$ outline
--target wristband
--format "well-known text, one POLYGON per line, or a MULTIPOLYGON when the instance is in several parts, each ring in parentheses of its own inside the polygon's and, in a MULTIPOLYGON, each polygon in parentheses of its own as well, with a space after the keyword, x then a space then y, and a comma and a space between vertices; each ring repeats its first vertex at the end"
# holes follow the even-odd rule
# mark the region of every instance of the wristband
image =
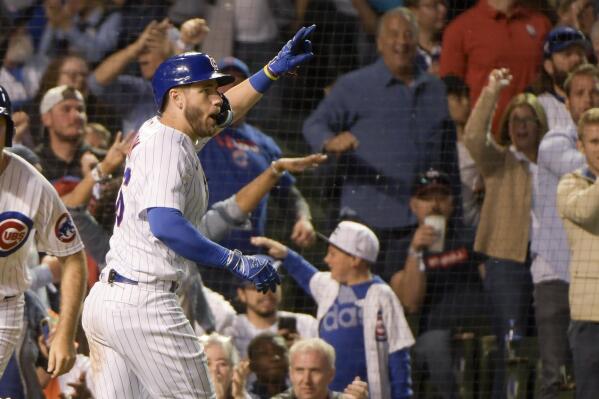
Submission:
POLYGON ((408 250, 408 256, 410 256, 418 259, 422 259, 423 253, 422 251, 415 250, 411 245, 408 250))
POLYGON ((112 178, 112 175, 108 175, 104 174, 99 163, 91 170, 91 176, 96 183, 101 183, 106 181, 112 178))
POLYGON ((265 93, 274 81, 278 79, 268 68, 268 66, 266 66, 257 72, 249 78, 250 83, 256 91, 261 93, 265 93))
POLYGON ((275 165, 276 161, 272 161, 270 165, 271 169, 277 178, 279 178, 283 175, 285 171, 281 171, 277 169, 275 165))
POLYGON ((264 66, 263 69, 268 78, 274 81, 279 79, 280 76, 279 76, 272 71, 272 69, 270 69, 269 64, 268 64, 264 66))

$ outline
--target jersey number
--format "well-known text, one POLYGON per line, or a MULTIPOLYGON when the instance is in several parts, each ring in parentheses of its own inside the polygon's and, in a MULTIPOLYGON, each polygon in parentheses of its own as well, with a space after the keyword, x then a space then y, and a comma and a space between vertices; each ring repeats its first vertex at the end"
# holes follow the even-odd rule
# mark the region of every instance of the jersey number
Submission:
POLYGON ((116 222, 117 228, 121 223, 123 218, 124 212, 124 201, 123 190, 124 186, 127 186, 130 180, 131 176, 131 168, 126 168, 124 173, 123 184, 119 190, 118 195, 116 201, 116 222))

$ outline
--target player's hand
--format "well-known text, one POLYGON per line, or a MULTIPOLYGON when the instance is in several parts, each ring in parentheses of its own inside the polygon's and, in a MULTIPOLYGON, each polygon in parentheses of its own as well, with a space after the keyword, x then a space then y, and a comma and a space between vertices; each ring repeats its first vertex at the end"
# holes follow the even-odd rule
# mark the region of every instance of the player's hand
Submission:
POLYGON ((292 39, 288 41, 284 47, 280 51, 268 64, 267 67, 272 74, 276 76, 280 76, 286 73, 294 73, 297 67, 314 57, 312 50, 312 43, 306 38, 316 29, 316 25, 312 25, 309 27, 304 27, 300 28, 292 39))
POLYGON ((275 161, 274 166, 277 171, 286 171, 292 173, 297 173, 305 171, 305 170, 315 168, 327 160, 327 156, 323 154, 313 154, 304 157, 294 158, 281 158, 275 161))
POLYGON ((343 393, 343 399, 368 399, 368 384, 360 379, 360 377, 355 377, 352 383, 348 385, 345 389, 343 393))
POLYGON ((489 75, 488 82, 486 89, 490 91, 493 95, 499 95, 504 88, 508 86, 511 82, 512 76, 508 68, 501 68, 492 70, 489 75))
POLYGON ((306 248, 313 244, 316 238, 315 230, 312 224, 308 219, 304 218, 298 219, 293 228, 291 236, 291 240, 297 245, 302 248, 306 248))
POLYGON ((287 257, 288 252, 288 248, 284 245, 279 242, 266 237, 258 236, 250 239, 252 245, 265 248, 270 256, 276 259, 281 260, 287 257))
POLYGON ((180 34, 181 41, 185 44, 189 46, 194 46, 202 43, 206 36, 210 30, 205 19, 201 18, 193 18, 188 20, 187 20, 181 25, 180 34))
POLYGON ((280 278, 269 257, 261 255, 254 255, 252 256, 244 255, 238 250, 230 251, 225 267, 238 277, 252 282, 259 292, 265 293, 270 290, 276 292, 276 286, 281 283, 280 278))
POLYGON ((354 150, 358 148, 359 142, 357 138, 349 131, 345 131, 338 134, 334 137, 328 140, 324 144, 324 150, 327 152, 332 153, 338 156, 343 153, 354 150))
POLYGON ((411 247, 417 251, 421 251, 433 244, 439 237, 439 233, 432 226, 423 224, 417 228, 411 243, 411 247))
POLYGON ((51 374, 53 378, 66 373, 73 367, 76 357, 75 344, 73 340, 59 333, 57 333, 52 339, 50 347, 47 372, 51 374))

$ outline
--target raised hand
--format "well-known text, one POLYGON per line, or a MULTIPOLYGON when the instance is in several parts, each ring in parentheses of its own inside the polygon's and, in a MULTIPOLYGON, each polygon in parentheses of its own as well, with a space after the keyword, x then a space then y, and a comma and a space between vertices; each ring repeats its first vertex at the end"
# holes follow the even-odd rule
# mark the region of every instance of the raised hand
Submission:
POLYGON ((276 170, 281 172, 286 171, 292 173, 297 173, 302 172, 308 169, 316 168, 321 164, 327 160, 327 156, 322 154, 313 154, 304 157, 296 158, 280 158, 274 162, 274 166, 276 170))
POLYGON ((296 221, 292 230, 291 239, 295 244, 302 248, 306 248, 313 244, 316 238, 316 233, 311 221, 305 218, 301 218, 296 221))
POLYGON ((288 41, 284 47, 280 51, 267 65, 268 70, 276 77, 280 76, 286 73, 294 73, 297 67, 314 57, 311 41, 306 38, 316 29, 316 25, 312 25, 309 27, 303 27, 299 29, 292 39, 288 41))
POLYGON ((279 242, 266 237, 257 236, 259 237, 252 237, 251 240, 252 245, 265 248, 270 256, 276 259, 282 260, 286 257, 288 252, 288 248, 284 245, 279 242))
POLYGON ((199 18, 191 18, 193 19, 186 20, 181 26, 180 32, 181 36, 180 35, 181 40, 184 44, 194 46, 199 44, 203 41, 210 30, 205 19, 199 18))
POLYGON ((501 91, 510 84, 513 77, 510 72, 508 68, 493 69, 489 75, 487 87, 493 94, 500 94, 501 91))

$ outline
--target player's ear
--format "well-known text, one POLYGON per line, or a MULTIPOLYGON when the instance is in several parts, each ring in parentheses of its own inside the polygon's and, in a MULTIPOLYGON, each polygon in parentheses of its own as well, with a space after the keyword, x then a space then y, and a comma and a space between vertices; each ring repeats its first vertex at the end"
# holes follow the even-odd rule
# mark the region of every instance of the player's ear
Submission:
POLYGON ((169 90, 168 95, 170 100, 178 109, 182 110, 184 105, 184 96, 182 90, 177 87, 176 87, 169 90))

